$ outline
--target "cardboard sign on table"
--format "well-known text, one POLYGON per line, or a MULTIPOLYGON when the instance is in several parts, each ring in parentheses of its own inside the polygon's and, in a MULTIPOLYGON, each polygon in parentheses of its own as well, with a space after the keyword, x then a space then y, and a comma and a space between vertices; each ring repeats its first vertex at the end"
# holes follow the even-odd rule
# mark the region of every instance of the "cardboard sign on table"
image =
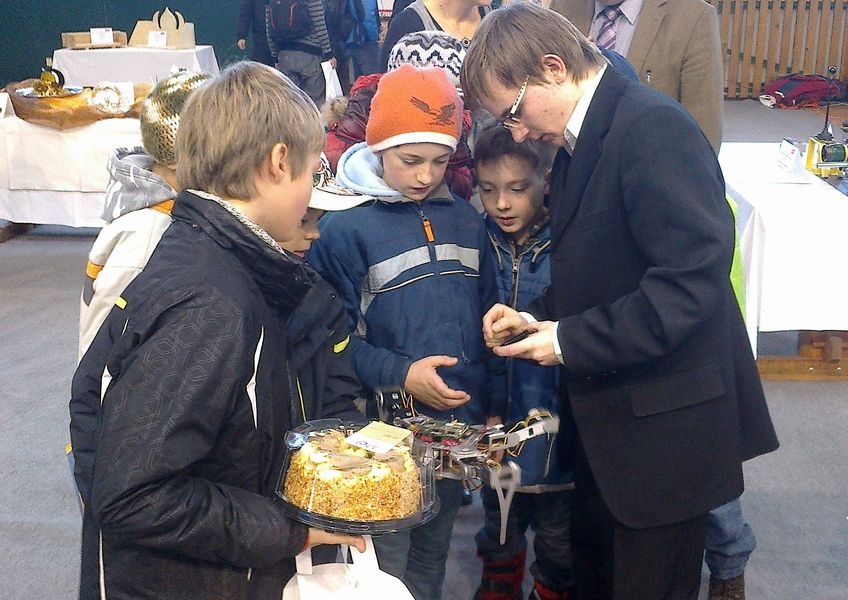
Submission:
POLYGON ((163 38, 167 40, 167 46, 158 46, 170 49, 190 49, 195 47, 195 32, 193 23, 186 23, 183 15, 179 12, 172 12, 166 7, 164 11, 155 13, 150 20, 141 20, 137 22, 130 38, 129 45, 133 47, 150 47, 152 39, 157 45, 163 38), (151 32, 163 32, 163 34, 155 34, 151 36, 151 32))

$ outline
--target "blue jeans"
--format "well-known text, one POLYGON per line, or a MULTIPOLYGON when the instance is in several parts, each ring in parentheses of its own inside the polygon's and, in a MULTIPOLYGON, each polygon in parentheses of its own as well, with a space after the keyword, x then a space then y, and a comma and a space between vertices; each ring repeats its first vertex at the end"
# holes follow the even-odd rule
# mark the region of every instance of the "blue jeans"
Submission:
POLYGON ((440 600, 442 587, 445 575, 445 566, 448 555, 454 522, 461 504, 462 494, 462 485, 458 480, 441 479, 436 481, 436 488, 441 504, 438 514, 429 522, 407 531, 374 537, 373 541, 380 569, 402 580, 416 600, 440 600))
POLYGON ((743 573, 747 562, 750 555, 756 547, 756 539, 751 528, 742 515, 740 498, 712 510, 708 514, 706 528, 706 544, 705 561, 713 577, 722 580, 727 580, 743 573))
POLYGON ((311 98, 316 105, 320 107, 324 103, 326 88, 326 82, 321 65, 321 60, 317 55, 297 50, 283 50, 278 53, 278 69, 311 98))
POLYGON ((516 493, 510 506, 504 546, 500 546, 500 507, 496 493, 491 487, 485 486, 481 491, 484 513, 484 526, 475 536, 479 556, 486 562, 503 562, 523 554, 527 549, 526 531, 531 527, 535 533, 534 544, 535 560, 530 569, 533 578, 550 590, 565 591, 574 585, 570 540, 570 525, 573 490, 565 490, 541 493, 516 493))

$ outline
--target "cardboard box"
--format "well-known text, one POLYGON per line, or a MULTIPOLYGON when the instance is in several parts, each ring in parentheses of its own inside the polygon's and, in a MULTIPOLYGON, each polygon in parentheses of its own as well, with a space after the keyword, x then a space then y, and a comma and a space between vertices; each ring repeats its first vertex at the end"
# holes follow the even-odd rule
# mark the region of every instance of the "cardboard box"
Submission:
POLYGON ((112 48, 117 47, 126 47, 128 42, 127 32, 112 30, 113 44, 92 44, 90 31, 80 32, 63 32, 61 35, 62 47, 70 49, 112 48))

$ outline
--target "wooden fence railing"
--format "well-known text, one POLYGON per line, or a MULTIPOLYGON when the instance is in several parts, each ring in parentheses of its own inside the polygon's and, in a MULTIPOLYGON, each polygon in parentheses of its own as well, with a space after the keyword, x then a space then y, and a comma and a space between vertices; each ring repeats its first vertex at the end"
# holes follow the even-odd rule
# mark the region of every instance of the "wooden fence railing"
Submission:
POLYGON ((828 66, 836 66, 838 78, 845 82, 848 74, 848 0, 772 1, 708 0, 718 10, 722 48, 725 57, 726 97, 733 99, 753 98, 760 95, 765 84, 780 76, 790 73, 826 74, 828 66))

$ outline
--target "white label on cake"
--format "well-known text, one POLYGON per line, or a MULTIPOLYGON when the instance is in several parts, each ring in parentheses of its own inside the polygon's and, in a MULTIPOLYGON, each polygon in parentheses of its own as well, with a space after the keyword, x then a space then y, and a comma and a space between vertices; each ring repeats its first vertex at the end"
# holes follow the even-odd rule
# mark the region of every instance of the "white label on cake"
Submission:
POLYGON ((412 433, 411 431, 384 423, 375 420, 364 427, 346 438, 346 442, 351 445, 379 454, 387 452, 398 445, 412 433))

